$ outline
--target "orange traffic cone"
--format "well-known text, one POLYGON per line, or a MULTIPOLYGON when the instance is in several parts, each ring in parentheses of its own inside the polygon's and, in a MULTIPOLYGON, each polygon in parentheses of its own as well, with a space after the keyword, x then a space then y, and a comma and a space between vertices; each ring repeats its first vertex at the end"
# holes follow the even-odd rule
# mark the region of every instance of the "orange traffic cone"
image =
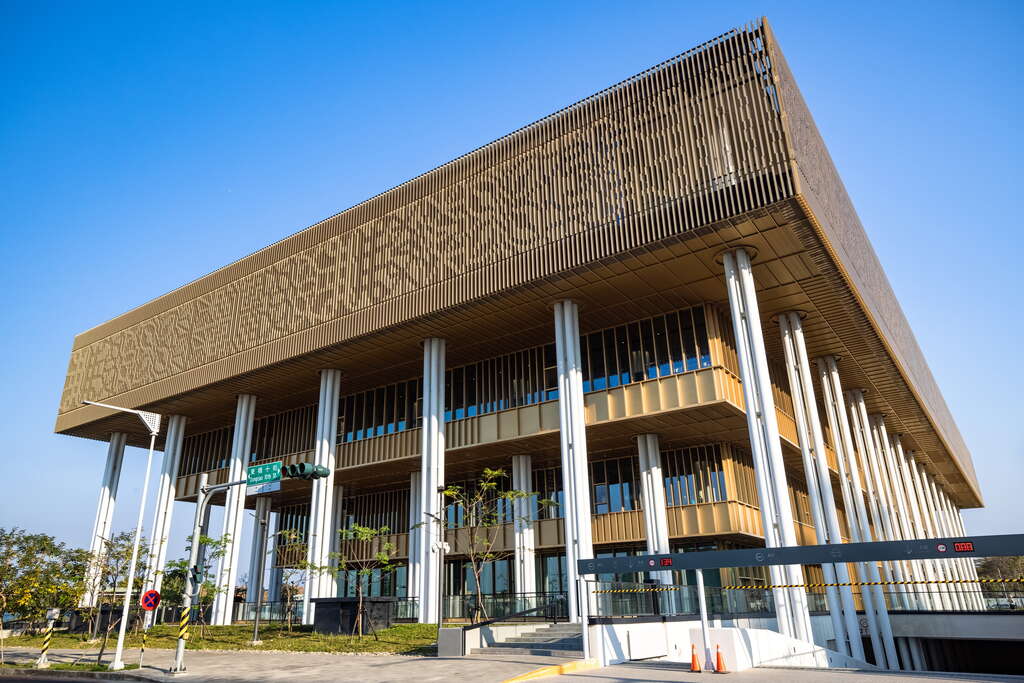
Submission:
POLYGON ((716 644, 716 656, 715 673, 723 674, 728 672, 725 665, 724 659, 720 650, 720 646, 716 644))
POLYGON ((696 645, 692 643, 691 667, 690 671, 698 673, 702 671, 696 649, 696 645))

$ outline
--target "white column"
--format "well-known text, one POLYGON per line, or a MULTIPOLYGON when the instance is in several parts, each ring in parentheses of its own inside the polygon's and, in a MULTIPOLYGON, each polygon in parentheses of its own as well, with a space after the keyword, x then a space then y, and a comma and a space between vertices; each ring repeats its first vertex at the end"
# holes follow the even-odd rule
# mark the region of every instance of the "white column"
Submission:
MULTIPOLYGON (((226 493, 222 536, 228 537, 224 552, 218 563, 217 582, 219 591, 214 600, 211 621, 212 625, 229 625, 233 617, 234 591, 237 575, 246 492, 246 486, 235 486, 228 489, 226 493)), ((243 479, 249 462, 256 397, 251 395, 238 395, 235 421, 227 482, 243 479)))
MULTIPOLYGON (((891 518, 891 513, 878 463, 878 457, 862 391, 858 390, 847 391, 847 398, 850 405, 851 419, 854 426, 859 450, 864 460, 862 467, 865 472, 868 485, 868 494, 872 501, 872 510, 878 514, 873 520, 876 526, 876 531, 887 541, 897 540, 891 518)), ((904 576, 899 562, 882 562, 887 581, 904 581, 904 576)), ((908 609, 909 605, 904 591, 899 590, 903 584, 896 584, 894 592, 902 609, 908 609)))
MULTIPOLYGON (((937 522, 928 494, 926 474, 923 467, 920 463, 914 461, 909 463, 916 492, 922 511, 922 519, 927 538, 935 538, 939 536, 937 522)), ((943 584, 938 586, 942 608, 946 610, 956 610, 956 601, 951 584, 943 584)), ((947 564, 942 560, 932 560, 932 566, 939 579, 946 580, 951 578, 947 564)))
POLYGON ((442 615, 441 581, 444 569, 443 562, 445 531, 441 526, 443 519, 443 503, 440 492, 444 485, 445 461, 445 448, 444 397, 446 348, 444 339, 428 338, 423 342, 424 350, 421 449, 421 470, 420 497, 423 515, 419 529, 420 575, 419 598, 419 623, 437 623, 442 615))
POLYGON ((564 510, 567 585, 569 617, 572 622, 585 621, 590 597, 585 593, 578 574, 577 560, 593 558, 591 500, 580 359, 578 305, 570 299, 554 304, 554 312, 559 398, 561 463, 565 503, 564 510))
POLYGON ((584 593, 577 564, 578 560, 595 557, 591 523, 590 479, 587 455, 587 433, 584 415, 583 380, 580 363, 580 309, 574 301, 564 300, 554 304, 555 324, 555 352, 558 368, 558 413, 562 468, 562 486, 564 490, 565 558, 566 591, 568 595, 569 621, 574 622, 586 622, 590 597, 584 593))
MULTIPOLYGON (((828 463, 808 359, 800 316, 797 312, 781 313, 779 319, 787 371, 793 403, 809 501, 819 543, 831 544, 842 543, 828 463)), ((826 586, 826 596, 838 651, 863 661, 864 655, 859 636, 859 626, 852 594, 849 586, 826 586)), ((849 582, 848 570, 845 564, 822 563, 824 583, 849 582)))
MULTIPOLYGON (((894 510, 893 518, 894 532, 898 540, 905 540, 912 537, 909 526, 911 520, 903 496, 898 471, 895 467, 893 454, 884 421, 884 416, 880 414, 870 416, 873 436, 879 458, 879 467, 889 497, 891 509, 894 510)), ((920 605, 913 587, 902 586, 906 595, 909 607, 913 609, 919 609, 920 605)), ((907 561, 900 563, 906 580, 917 580, 914 563, 907 561)))
MULTIPOLYGON (((328 553, 337 557, 341 550, 341 536, 339 531, 345 528, 346 520, 346 512, 344 508, 344 485, 336 484, 333 488, 331 513, 330 538, 328 553)), ((333 559, 330 563, 335 570, 335 574, 324 577, 321 587, 321 597, 336 597, 340 595, 343 586, 344 578, 337 570, 337 560, 333 559)), ((397 529, 391 533, 399 533, 397 529)))
MULTIPOLYGON (((315 439, 314 464, 326 467, 330 473, 327 477, 313 480, 311 493, 310 516, 307 538, 307 561, 311 566, 324 567, 329 564, 329 552, 336 530, 330 528, 333 521, 333 499, 335 475, 339 399, 340 395, 341 371, 334 369, 322 369, 320 373, 320 388, 315 439)), ((303 596, 303 624, 314 624, 314 605, 310 599, 335 595, 333 577, 314 571, 308 567, 305 573, 305 588, 303 596)))
POLYGON ((162 463, 151 535, 147 573, 143 584, 144 590, 151 588, 160 592, 163 577, 174 502, 176 494, 176 483, 183 442, 184 431, 187 417, 175 415, 169 418, 162 463))
MULTIPOLYGON (((661 462, 659 438, 657 434, 642 434, 637 437, 638 456, 641 482, 642 505, 644 515, 648 554, 666 554, 671 552, 669 534, 664 480, 661 462)), ((661 571, 650 575, 663 584, 670 586, 673 582, 672 571, 661 571)))
MULTIPOLYGON (((957 584, 958 591, 960 592, 964 608, 968 610, 976 608, 971 593, 972 588, 970 584, 963 583, 973 578, 970 574, 966 558, 960 557, 954 557, 952 563, 954 565, 957 578, 962 582, 957 584)), ((944 489, 937 487, 938 501, 945 520, 945 527, 947 531, 947 536, 953 537, 962 536, 962 531, 956 523, 956 517, 953 504, 944 489)))
MULTIPOLYGON (((863 426, 858 408, 857 399, 863 400, 861 393, 848 391, 844 394, 848 410, 843 411, 844 424, 847 424, 855 446, 850 452, 849 464, 863 474, 863 480, 855 485, 858 495, 863 490, 871 516, 871 527, 865 517, 861 522, 863 541, 887 540, 885 533, 866 450, 868 446, 864 436, 863 426)), ((884 648, 884 665, 890 670, 899 670, 899 662, 885 598, 884 589, 875 585, 871 590, 873 604, 879 616, 878 621, 884 648)), ((878 570, 878 563, 868 561, 867 566, 870 581, 880 581, 883 577, 878 570)), ((882 572, 886 581, 892 581, 892 576, 887 563, 881 562, 882 572)))
POLYGON ((422 554, 420 549, 421 531, 419 525, 424 518, 421 500, 421 472, 417 470, 410 473, 410 482, 408 508, 408 541, 407 588, 407 598, 418 598, 421 580, 422 554))
MULTIPOLYGON (((987 609, 981 590, 980 584, 975 583, 970 585, 974 592, 972 595, 972 603, 976 609, 983 611, 987 609)), ((951 508, 953 512, 953 519, 955 526, 961 536, 967 536, 966 532, 961 509, 953 504, 950 499, 951 508)), ((962 558, 968 578, 978 580, 977 568, 973 558, 962 558)))
MULTIPOLYGON (((900 474, 900 479, 902 483, 912 520, 913 537, 919 539, 927 538, 920 507, 919 499, 916 492, 910 465, 913 456, 912 452, 904 452, 899 435, 893 435, 892 440, 892 448, 900 474)), ((923 597, 923 601, 931 610, 944 609, 941 597, 941 590, 938 594, 932 589, 939 584, 927 584, 920 592, 923 597)), ((923 575, 923 579, 932 582, 936 581, 937 577, 932 560, 923 560, 918 562, 918 567, 923 575)), ((914 655, 918 650, 911 650, 914 655)))
MULTIPOLYGON (((744 248, 722 254, 740 367, 756 482, 765 534, 766 547, 791 546, 797 545, 775 408, 750 260, 744 248)), ((773 593, 780 632, 813 643, 804 588, 791 589, 775 589, 773 593)), ((799 565, 775 566, 770 567, 772 584, 804 584, 804 579, 799 565)))
POLYGON ((84 607, 94 606, 97 596, 99 573, 99 565, 106 541, 111 537, 112 521, 116 500, 127 435, 119 432, 113 432, 110 438, 104 472, 101 482, 98 504, 91 537, 90 550, 93 559, 88 566, 86 574, 86 591, 80 604, 84 607))
MULTIPOLYGON (((841 400, 843 393, 835 357, 828 356, 816 359, 826 416, 833 437, 851 540, 855 543, 873 541, 867 515, 849 422, 841 400)), ((876 586, 863 586, 861 592, 870 640, 878 665, 885 668, 887 662, 885 642, 895 651, 888 615, 880 588, 876 586), (884 639, 883 632, 889 634, 888 639, 884 639)), ((859 581, 879 581, 880 577, 875 563, 859 563, 859 581)))
MULTIPOLYGON (((925 474, 925 485, 929 496, 929 500, 936 526, 938 537, 948 537, 953 536, 948 526, 946 516, 939 502, 939 493, 941 489, 930 475, 925 474)), ((948 583, 955 610, 967 610, 968 606, 960 588, 962 584, 948 583)), ((954 558, 939 560, 946 568, 948 579, 955 582, 963 579, 954 558)))
POLYGON ((277 537, 278 527, 280 523, 280 517, 279 513, 271 513, 270 520, 267 527, 268 539, 268 557, 267 561, 269 569, 269 579, 267 585, 267 601, 271 603, 280 601, 281 586, 283 578, 283 570, 277 566, 277 537))
POLYGON ((266 568, 266 563, 261 563, 261 544, 259 540, 261 530, 260 521, 270 512, 271 500, 268 496, 258 496, 256 500, 256 504, 254 516, 254 531, 250 551, 249 568, 247 581, 246 602, 256 602, 257 585, 266 586, 266 582, 257 580, 261 570, 266 568))
MULTIPOLYGON (((537 593, 534 517, 536 503, 532 496, 514 499, 513 507, 515 546, 514 557, 514 586, 517 593, 537 593)), ((512 460, 512 486, 514 490, 528 492, 532 491, 532 457, 528 455, 513 455, 512 460)))

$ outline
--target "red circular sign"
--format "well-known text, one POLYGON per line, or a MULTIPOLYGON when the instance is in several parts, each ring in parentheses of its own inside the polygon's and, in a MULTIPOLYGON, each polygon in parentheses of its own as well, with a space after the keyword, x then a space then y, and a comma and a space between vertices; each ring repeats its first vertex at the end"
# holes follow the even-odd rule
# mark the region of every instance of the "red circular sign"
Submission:
POLYGON ((147 611, 152 611, 160 604, 161 596, 156 590, 148 590, 140 597, 140 604, 143 609, 147 611))

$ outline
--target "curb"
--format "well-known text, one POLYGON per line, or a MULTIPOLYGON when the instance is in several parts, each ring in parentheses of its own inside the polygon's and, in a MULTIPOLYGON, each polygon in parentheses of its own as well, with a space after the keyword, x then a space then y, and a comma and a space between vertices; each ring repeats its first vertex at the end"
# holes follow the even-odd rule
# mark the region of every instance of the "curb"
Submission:
POLYGON ((572 661, 562 664, 545 666, 505 680, 501 683, 512 683, 523 681, 533 680, 557 676, 570 673, 590 670, 600 668, 599 661, 592 659, 587 660, 578 660, 572 661))
POLYGON ((86 680, 110 680, 141 681, 147 683, 155 683, 165 679, 150 677, 134 673, 103 671, 82 671, 43 669, 12 667, 0 669, 0 679, 7 677, 26 678, 32 678, 37 677, 41 678, 54 679, 60 678, 86 680))

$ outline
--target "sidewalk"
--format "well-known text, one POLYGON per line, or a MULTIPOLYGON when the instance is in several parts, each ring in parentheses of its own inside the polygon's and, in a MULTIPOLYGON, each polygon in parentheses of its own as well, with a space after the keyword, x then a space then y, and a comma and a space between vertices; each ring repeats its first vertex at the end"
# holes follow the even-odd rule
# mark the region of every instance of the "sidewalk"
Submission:
MULTIPOLYGON (((390 655, 358 655, 315 653, 234 651, 186 651, 187 676, 173 677, 165 673, 173 660, 173 651, 147 649, 143 669, 129 672, 155 681, 202 682, 207 683, 247 681, 325 681, 329 680, 369 682, 412 681, 419 683, 465 681, 500 681, 552 663, 551 658, 524 656, 477 656, 461 658, 448 658, 390 655)), ((7 659, 19 661, 34 661, 39 651, 23 648, 15 648, 7 650, 7 659)), ((71 662, 83 652, 72 650, 50 650, 50 660, 57 662, 71 662)), ((138 649, 126 650, 125 663, 138 663, 138 649)), ((103 658, 109 662, 112 657, 111 652, 103 658)), ((89 661, 96 661, 94 653, 89 661)))

